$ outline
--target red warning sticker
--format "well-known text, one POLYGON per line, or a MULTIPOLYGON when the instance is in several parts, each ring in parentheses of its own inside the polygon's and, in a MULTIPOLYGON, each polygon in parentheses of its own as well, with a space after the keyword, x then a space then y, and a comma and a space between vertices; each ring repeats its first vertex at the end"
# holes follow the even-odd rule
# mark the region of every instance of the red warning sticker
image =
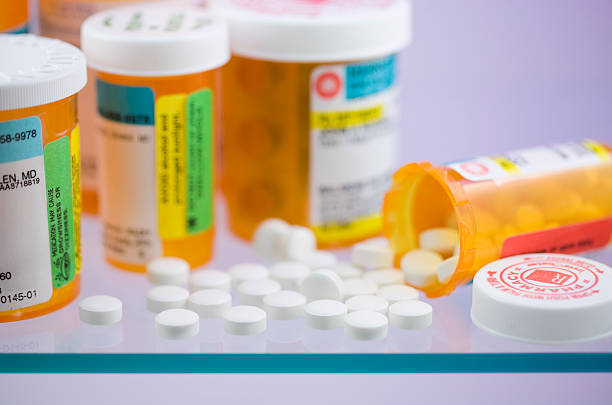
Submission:
POLYGON ((553 253, 570 254, 600 248, 605 246, 610 242, 612 235, 612 216, 607 218, 575 224, 534 232, 512 236, 506 239, 503 244, 500 257, 505 257, 528 253, 553 253))

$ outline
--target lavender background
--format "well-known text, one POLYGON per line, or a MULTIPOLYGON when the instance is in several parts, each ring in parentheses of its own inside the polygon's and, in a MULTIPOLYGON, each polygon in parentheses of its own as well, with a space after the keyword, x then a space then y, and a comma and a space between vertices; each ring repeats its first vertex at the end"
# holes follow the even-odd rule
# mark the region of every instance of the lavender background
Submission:
MULTIPOLYGON (((414 0, 414 41, 403 57, 404 101, 402 161, 429 160, 440 162, 481 154, 586 137, 612 142, 612 0, 414 0)), ((202 402, 229 403, 267 402, 302 403, 406 403, 414 401, 441 402, 452 404, 482 403, 513 404, 519 403, 602 404, 612 402, 611 376, 586 374, 538 375, 514 374, 510 375, 253 375, 114 375, 0 376, 0 403, 22 404, 54 402, 100 404, 133 402, 168 403, 198 399, 202 402)))

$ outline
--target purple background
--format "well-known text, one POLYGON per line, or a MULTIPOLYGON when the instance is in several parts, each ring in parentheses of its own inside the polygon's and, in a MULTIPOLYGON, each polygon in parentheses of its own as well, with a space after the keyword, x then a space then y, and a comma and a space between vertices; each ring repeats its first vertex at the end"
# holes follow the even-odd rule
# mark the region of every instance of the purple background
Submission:
MULTIPOLYGON (((414 0, 414 42, 403 58, 404 101, 402 161, 427 160, 441 162, 482 154, 587 137, 612 142, 612 0, 414 0)), ((169 403, 198 399, 202 402, 229 403, 267 402, 300 403, 405 403, 424 400, 453 404, 498 403, 610 404, 612 400, 611 375, 570 374, 556 375, 358 375, 348 376, 262 375, 196 376, 192 375, 42 376, 0 376, 0 396, 12 404, 49 403, 57 401, 63 404, 140 402, 169 403)))

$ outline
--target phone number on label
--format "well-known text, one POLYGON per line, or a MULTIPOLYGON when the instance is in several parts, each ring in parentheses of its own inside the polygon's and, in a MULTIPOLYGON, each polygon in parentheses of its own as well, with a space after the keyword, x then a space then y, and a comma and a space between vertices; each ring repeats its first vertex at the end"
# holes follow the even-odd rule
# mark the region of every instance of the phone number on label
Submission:
POLYGON ((16 133, 12 135, 10 134, 4 134, 0 135, 0 144, 23 141, 28 139, 37 137, 37 132, 34 128, 33 130, 28 130, 16 133))

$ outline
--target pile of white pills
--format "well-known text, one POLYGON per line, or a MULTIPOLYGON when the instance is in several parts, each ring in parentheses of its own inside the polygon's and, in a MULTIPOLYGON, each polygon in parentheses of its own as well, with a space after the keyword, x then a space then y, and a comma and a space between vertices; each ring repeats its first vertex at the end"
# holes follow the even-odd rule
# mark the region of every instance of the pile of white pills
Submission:
MULTIPOLYGON (((404 256, 401 263, 402 271, 393 268, 394 253, 385 240, 381 238, 360 242, 353 247, 350 262, 339 262, 333 253, 316 250, 316 240, 312 231, 308 228, 290 225, 280 219, 271 219, 263 222, 255 232, 253 244, 256 251, 263 259, 274 262, 269 266, 258 263, 239 263, 224 270, 208 269, 191 272, 188 263, 178 258, 164 257, 153 260, 147 266, 147 277, 153 286, 146 295, 146 308, 155 315, 155 328, 159 336, 165 339, 187 339, 199 334, 199 318, 221 318, 226 334, 241 336, 253 336, 265 332, 268 320, 281 321, 303 319, 307 327, 323 331, 341 329, 349 339, 372 342, 386 337, 389 325, 403 329, 420 329, 430 326, 432 317, 432 307, 419 300, 418 290, 404 284, 404 280, 413 285, 426 284, 438 275, 445 278, 454 270, 452 259, 443 260, 444 256, 455 248, 456 242, 448 233, 444 233, 444 241, 437 239, 435 230, 423 236, 423 243, 441 253, 425 250, 414 251, 404 256), (232 306, 232 291, 240 305, 232 306)), ((80 304, 80 316, 83 322, 98 325, 107 325, 121 320, 122 310, 121 301, 113 297, 95 296, 84 299, 80 304)))

